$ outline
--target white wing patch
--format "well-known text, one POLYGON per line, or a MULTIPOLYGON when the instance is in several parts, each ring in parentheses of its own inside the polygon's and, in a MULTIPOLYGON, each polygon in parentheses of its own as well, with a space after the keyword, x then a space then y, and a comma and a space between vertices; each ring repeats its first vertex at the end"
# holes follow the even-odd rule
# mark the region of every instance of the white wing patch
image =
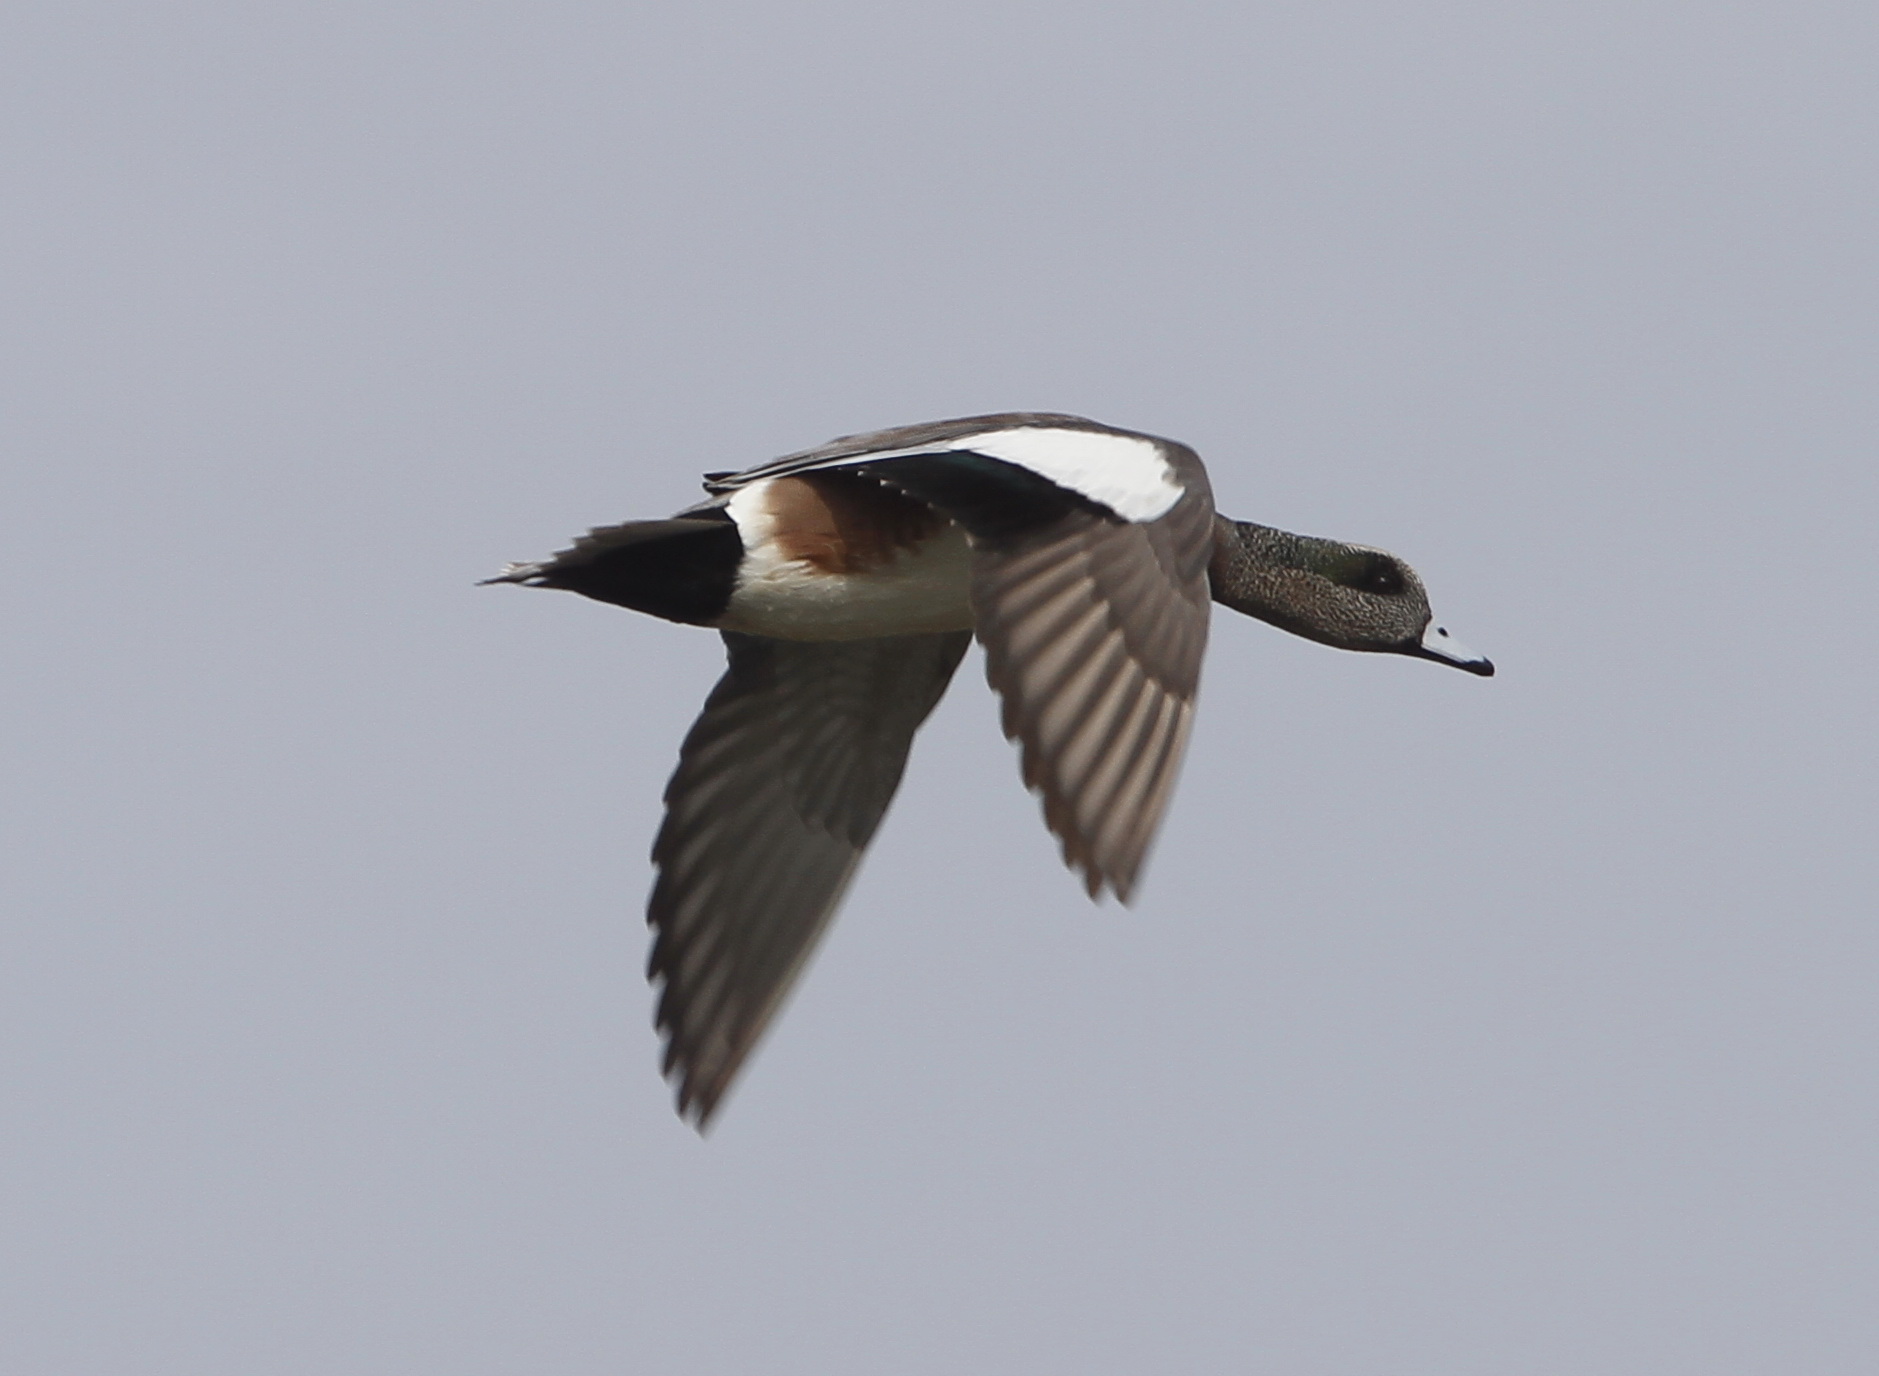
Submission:
POLYGON ((1020 427, 959 438, 944 445, 947 450, 973 452, 1017 465, 1106 506, 1130 522, 1141 523, 1159 519, 1185 495, 1157 443, 1139 436, 1066 428, 1020 427))
POLYGON ((1011 463, 1099 503, 1132 523, 1152 522, 1168 512, 1185 493, 1157 442, 1140 436, 1062 427, 1020 426, 917 445, 845 455, 816 466, 844 467, 947 452, 969 452, 1011 463))

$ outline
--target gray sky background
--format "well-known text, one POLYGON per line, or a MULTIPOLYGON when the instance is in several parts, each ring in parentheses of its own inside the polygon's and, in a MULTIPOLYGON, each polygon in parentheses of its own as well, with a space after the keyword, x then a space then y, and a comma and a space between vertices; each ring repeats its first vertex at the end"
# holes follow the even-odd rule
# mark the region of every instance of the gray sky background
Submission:
POLYGON ((0 407, 6 732, 0 946, 0 1367, 11 1373, 1239 1373, 1587 1376, 1879 1371, 1879 1055, 1873 547, 1879 10, 1855 3, 720 4, 18 4, 0 16, 0 407), (589 526, 689 503, 698 476, 867 427, 1007 408, 1067 409, 1194 442, 1229 514, 1393 548, 1424 572, 1443 622, 1502 666, 1490 682, 1413 661, 1343 655, 1222 614, 1187 773, 1137 909, 1088 906, 1019 784, 975 656, 917 747, 906 787, 819 961, 707 1141, 680 1125, 655 1069, 641 912, 661 783, 721 657, 716 638, 568 597, 470 585, 589 526))

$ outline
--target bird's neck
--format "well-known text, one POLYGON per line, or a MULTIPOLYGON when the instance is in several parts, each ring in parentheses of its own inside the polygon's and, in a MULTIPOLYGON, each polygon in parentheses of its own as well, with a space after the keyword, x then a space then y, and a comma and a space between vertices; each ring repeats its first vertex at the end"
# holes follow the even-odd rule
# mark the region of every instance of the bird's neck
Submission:
POLYGON ((1341 542, 1291 533, 1262 525, 1216 516, 1216 537, 1209 572, 1212 599, 1232 609, 1312 639, 1328 640, 1320 608, 1326 579, 1335 579, 1342 564, 1352 556, 1352 547, 1341 542))

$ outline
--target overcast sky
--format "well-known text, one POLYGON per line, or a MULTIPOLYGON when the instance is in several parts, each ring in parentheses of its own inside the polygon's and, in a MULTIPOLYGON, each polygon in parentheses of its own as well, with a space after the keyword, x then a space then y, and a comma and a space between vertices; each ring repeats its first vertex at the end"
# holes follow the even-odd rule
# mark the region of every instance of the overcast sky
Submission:
POLYGON ((0 975, 0 1368, 20 1376, 605 1373, 1638 1376, 1879 1370, 1879 925, 1874 726, 1879 14, 1870 3, 985 3, 13 3, 0 16, 0 616, 5 643, 0 975), (1010 408, 1070 410, 1194 443, 1229 515, 1392 548, 1422 571, 1441 621, 1501 666, 1495 680, 1321 647, 1221 612, 1188 768, 1136 908, 1088 905, 1021 787, 975 652, 916 748, 906 785, 821 955, 707 1139, 680 1124, 657 1070, 642 914, 662 782, 722 656, 716 637, 571 597, 471 583, 593 526, 691 502, 698 477, 865 428, 1010 408))

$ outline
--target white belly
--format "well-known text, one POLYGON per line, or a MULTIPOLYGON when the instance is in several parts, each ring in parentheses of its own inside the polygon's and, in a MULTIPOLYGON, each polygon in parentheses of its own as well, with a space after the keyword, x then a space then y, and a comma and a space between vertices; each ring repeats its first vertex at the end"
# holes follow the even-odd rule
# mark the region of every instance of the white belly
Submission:
POLYGON ((721 628, 785 640, 846 640, 969 629, 974 625, 969 598, 969 549, 963 532, 951 525, 925 542, 862 574, 831 573, 800 560, 777 557, 760 544, 747 553, 725 615, 717 623, 721 628))

